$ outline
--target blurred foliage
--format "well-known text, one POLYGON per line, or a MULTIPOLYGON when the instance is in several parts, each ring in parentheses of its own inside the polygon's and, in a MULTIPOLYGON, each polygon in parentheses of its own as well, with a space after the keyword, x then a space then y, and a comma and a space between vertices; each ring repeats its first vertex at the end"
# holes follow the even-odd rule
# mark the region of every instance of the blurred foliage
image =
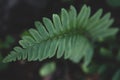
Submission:
POLYGON ((82 70, 83 70, 85 74, 92 74, 96 73, 101 75, 102 74, 106 71, 107 67, 107 65, 103 64, 102 65, 95 63, 93 63, 87 67, 86 66, 82 66, 82 70))
POLYGON ((120 7, 120 0, 107 0, 107 2, 110 6, 115 7, 120 7))
POLYGON ((10 47, 15 41, 15 40, 12 36, 8 35, 7 37, 6 35, 5 41, 0 40, 0 49, 6 49, 10 47))
POLYGON ((117 70, 117 71, 114 75, 112 79, 113 80, 120 80, 120 70, 117 70))
POLYGON ((40 76, 45 77, 51 75, 52 75, 56 68, 56 66, 55 62, 50 62, 45 64, 44 64, 40 70, 39 71, 40 76))
POLYGON ((2 62, 3 58, 0 52, 0 71, 6 69, 8 67, 8 63, 4 63, 2 62))
POLYGON ((112 50, 109 50, 103 47, 101 47, 100 50, 100 55, 106 57, 112 57, 113 55, 111 51, 112 50))
POLYGON ((3 63, 2 60, 3 60, 2 51, 3 49, 7 49, 11 47, 11 45, 14 45, 12 44, 16 41, 15 40, 12 36, 8 35, 6 36, 4 41, 0 39, 0 70, 4 70, 4 69, 8 68, 9 63, 8 65, 8 63, 3 63))

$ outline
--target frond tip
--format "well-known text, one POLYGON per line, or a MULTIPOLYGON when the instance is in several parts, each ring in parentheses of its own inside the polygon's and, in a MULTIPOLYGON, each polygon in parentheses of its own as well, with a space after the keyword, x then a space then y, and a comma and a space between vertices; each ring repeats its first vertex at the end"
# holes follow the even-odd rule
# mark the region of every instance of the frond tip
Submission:
POLYGON ((37 60, 41 61, 47 58, 50 58, 56 55, 57 57, 58 58, 62 58, 60 57, 64 56, 64 59, 69 59, 75 62, 79 62, 83 57, 84 59, 84 65, 88 65, 90 62, 92 58, 93 54, 94 51, 92 42, 94 41, 98 41, 99 39, 100 38, 105 39, 106 37, 113 36, 118 32, 118 29, 116 28, 109 28, 113 22, 113 19, 110 19, 110 13, 107 14, 102 17, 101 18, 102 13, 102 9, 98 10, 94 15, 90 16, 91 14, 91 8, 84 5, 78 15, 76 9, 72 6, 71 6, 69 11, 68 11, 63 8, 61 11, 61 15, 53 14, 52 21, 51 20, 47 18, 43 18, 43 25, 41 22, 37 21, 35 23, 36 29, 30 28, 32 29, 29 29, 30 36, 23 36, 22 40, 19 41, 21 47, 15 47, 13 51, 4 59, 4 62, 8 62, 12 61, 21 60, 35 61, 37 60))

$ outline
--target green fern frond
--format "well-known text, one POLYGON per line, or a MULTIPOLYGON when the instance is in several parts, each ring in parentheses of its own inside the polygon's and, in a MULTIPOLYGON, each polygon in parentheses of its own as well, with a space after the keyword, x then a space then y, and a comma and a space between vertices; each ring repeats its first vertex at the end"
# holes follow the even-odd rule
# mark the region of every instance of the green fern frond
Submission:
POLYGON ((91 16, 91 8, 84 5, 78 15, 76 9, 72 6, 71 6, 69 11, 68 11, 63 8, 61 11, 61 15, 53 14, 52 19, 53 20, 51 20, 47 18, 43 18, 43 25, 41 22, 37 21, 35 23, 36 29, 30 28, 32 29, 29 29, 30 36, 23 36, 21 40, 19 42, 21 46, 22 47, 15 47, 13 51, 4 59, 4 62, 8 62, 12 61, 21 60, 35 61, 37 60, 41 61, 47 58, 50 58, 56 55, 58 59, 59 58, 64 57, 64 59, 69 59, 75 62, 79 62, 83 57, 84 59, 84 65, 88 65, 90 62, 92 58, 94 50, 94 46, 92 42, 97 41, 102 38, 103 39, 104 39, 110 36, 114 36, 118 31, 118 29, 116 28, 109 28, 113 22, 113 19, 110 19, 110 13, 107 14, 102 17, 102 9, 98 10, 95 14, 91 16))

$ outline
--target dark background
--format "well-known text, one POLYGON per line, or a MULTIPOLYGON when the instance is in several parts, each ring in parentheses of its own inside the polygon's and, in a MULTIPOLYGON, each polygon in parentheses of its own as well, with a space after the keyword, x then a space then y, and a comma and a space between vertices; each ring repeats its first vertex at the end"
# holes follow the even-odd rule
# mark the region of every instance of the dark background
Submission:
MULTIPOLYGON (((115 24, 114 22, 113 26, 119 27, 120 23, 120 8, 114 8, 108 5, 105 0, 74 0, 72 3, 71 1, 65 2, 61 0, 0 0, 0 39, 4 41, 6 36, 9 35, 13 36, 15 38, 15 42, 9 49, 5 50, 1 50, 3 56, 6 56, 13 47, 14 46, 19 44, 17 43, 20 38, 20 34, 26 30, 30 28, 34 27, 34 22, 38 20, 41 21, 42 19, 42 17, 46 17, 51 18, 52 14, 55 13, 59 13, 62 7, 68 9, 71 4, 75 6, 77 9, 79 11, 82 5, 85 4, 89 5, 92 9, 92 14, 100 8, 103 8, 104 12, 104 13, 109 12, 113 13, 112 14, 112 18, 116 19, 115 20, 115 24)), ((38 74, 38 70, 43 63, 49 61, 49 60, 46 60, 42 62, 31 62, 19 61, 12 63, 10 63, 8 68, 5 70, 0 71, 0 80, 42 80, 40 76, 38 74)), ((65 80, 63 75, 65 74, 64 71, 64 67, 63 65, 67 63, 69 66, 69 73, 71 73, 73 74, 70 74, 71 78, 71 80, 78 80, 76 79, 75 78, 76 72, 80 74, 84 75, 80 70, 79 72, 79 67, 75 64, 69 61, 62 61, 62 59, 56 61, 58 65, 57 65, 58 67, 53 79, 51 80, 65 80), (54 79, 55 78, 57 79, 54 79)), ((97 79, 90 79, 93 80, 100 80, 96 78, 97 79)), ((52 59, 50 60, 55 60, 56 59, 52 59)), ((118 36, 119 38, 119 33, 118 36)), ((93 76, 96 77, 98 76, 93 76)))

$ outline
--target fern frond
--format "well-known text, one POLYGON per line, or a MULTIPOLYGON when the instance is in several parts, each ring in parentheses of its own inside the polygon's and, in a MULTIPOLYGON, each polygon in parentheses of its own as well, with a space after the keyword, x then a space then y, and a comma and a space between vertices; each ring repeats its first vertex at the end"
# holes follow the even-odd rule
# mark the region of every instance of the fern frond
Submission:
POLYGON ((105 39, 106 37, 113 36, 118 32, 118 29, 116 28, 109 28, 113 22, 113 19, 110 19, 110 13, 106 14, 105 16, 101 17, 102 13, 102 9, 98 10, 95 14, 91 16, 91 9, 85 5, 84 5, 78 15, 76 9, 72 6, 71 6, 69 11, 68 11, 63 8, 61 11, 61 15, 53 14, 52 20, 51 20, 47 18, 43 18, 43 25, 41 22, 37 21, 35 23, 36 29, 30 28, 32 29, 29 29, 30 36, 23 36, 21 40, 19 42, 21 46, 22 47, 15 47, 13 51, 4 59, 4 62, 8 62, 12 61, 21 60, 35 61, 37 60, 41 61, 47 58, 50 58, 56 55, 58 59, 59 57, 60 59, 63 55, 64 57, 64 59, 69 59, 75 62, 79 62, 83 57, 84 59, 84 65, 88 65, 90 62, 92 58, 94 50, 94 46, 92 42, 94 41, 98 41, 99 39, 100 38, 105 39))

